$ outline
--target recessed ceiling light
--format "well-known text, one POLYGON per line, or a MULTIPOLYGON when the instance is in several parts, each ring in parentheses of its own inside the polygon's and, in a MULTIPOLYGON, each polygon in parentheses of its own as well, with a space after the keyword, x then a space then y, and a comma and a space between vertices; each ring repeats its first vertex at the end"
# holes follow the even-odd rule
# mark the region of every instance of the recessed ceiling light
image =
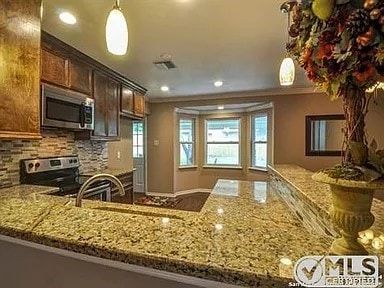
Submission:
POLYGON ((217 109, 220 110, 224 110, 224 106, 218 106, 217 109))
POLYGON ((61 21, 67 24, 73 25, 74 24, 78 21, 77 20, 75 16, 69 12, 63 12, 61 13, 60 13, 59 17, 61 21))
POLYGON ((216 81, 215 83, 214 81, 214 86, 219 87, 223 85, 223 82, 221 81, 216 81))
POLYGON ((165 92, 169 91, 169 87, 167 86, 162 86, 161 89, 161 91, 165 92))

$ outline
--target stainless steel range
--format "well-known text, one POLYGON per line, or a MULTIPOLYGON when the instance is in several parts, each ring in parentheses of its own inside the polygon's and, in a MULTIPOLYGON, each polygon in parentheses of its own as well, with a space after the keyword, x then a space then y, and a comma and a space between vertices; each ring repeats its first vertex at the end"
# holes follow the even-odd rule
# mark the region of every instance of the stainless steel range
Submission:
MULTIPOLYGON (((76 197, 81 185, 89 178, 80 175, 79 171, 80 163, 78 156, 67 156, 65 157, 53 157, 47 158, 25 159, 20 161, 20 182, 23 184, 28 184, 45 186, 58 187, 60 191, 50 195, 76 197)), ((84 195, 84 198, 88 198, 106 201, 111 201, 111 189, 109 181, 100 181, 89 187, 84 195)))

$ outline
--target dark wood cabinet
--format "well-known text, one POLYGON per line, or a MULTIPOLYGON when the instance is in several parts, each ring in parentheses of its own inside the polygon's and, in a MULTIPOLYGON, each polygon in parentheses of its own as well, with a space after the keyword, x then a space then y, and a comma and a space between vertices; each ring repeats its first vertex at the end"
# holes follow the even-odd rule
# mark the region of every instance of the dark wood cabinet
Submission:
POLYGON ((41 53, 42 53, 41 80, 48 83, 67 88, 89 95, 91 95, 91 79, 92 69, 84 63, 80 61, 71 59, 68 55, 58 51, 50 51, 50 47, 43 47, 41 53))
POLYGON ((122 85, 121 90, 121 113, 123 116, 127 116, 129 117, 133 115, 134 113, 134 107, 133 90, 130 88, 124 85, 122 85))
POLYGON ((76 138, 84 140, 92 139, 97 140, 111 141, 119 139, 120 114, 135 119, 144 117, 144 96, 146 89, 128 79, 70 46, 46 32, 42 31, 42 50, 41 81, 60 86, 88 95, 95 100, 95 104, 94 131, 86 131, 76 132, 76 138))
POLYGON ((93 77, 93 87, 94 85, 93 93, 93 97, 95 102, 94 121, 94 127, 93 136, 98 137, 107 137, 106 113, 105 109, 106 105, 106 93, 108 85, 108 77, 100 72, 95 71, 93 77))
POLYGON ((67 56, 59 53, 55 51, 49 51, 44 46, 41 52, 42 57, 41 74, 41 79, 45 82, 65 87, 68 87, 68 77, 69 61, 67 56))
POLYGON ((133 172, 129 172, 129 173, 124 174, 117 177, 123 185, 125 191, 125 195, 121 197, 118 193, 118 189, 114 186, 111 191, 112 201, 113 202, 117 203, 132 204, 134 200, 133 197, 133 172))
POLYGON ((120 107, 119 102, 119 86, 118 82, 110 78, 106 75, 98 71, 94 71, 93 81, 94 87, 93 92, 93 96, 95 103, 95 125, 94 130, 92 134, 92 139, 107 140, 117 140, 119 136, 119 111, 120 107))
POLYGON ((39 9, 40 5, 39 1, 11 0, 13 1, 0 1, 1 20, 0 49, 0 68, 0 139, 36 139, 41 138, 39 121, 40 115, 39 101, 40 97, 40 55, 41 51, 40 42, 40 22, 39 9))
POLYGON ((107 125, 107 129, 108 137, 115 137, 115 138, 119 137, 119 127, 120 117, 119 113, 120 113, 119 83, 112 79, 108 79, 108 85, 106 97, 106 111, 107 125))
POLYGON ((139 117, 144 117, 145 113, 145 102, 144 95, 136 91, 134 93, 134 114, 139 117))
POLYGON ((86 64, 82 62, 74 60, 70 60, 69 65, 69 88, 88 95, 91 95, 92 89, 91 81, 92 77, 92 69, 86 64))

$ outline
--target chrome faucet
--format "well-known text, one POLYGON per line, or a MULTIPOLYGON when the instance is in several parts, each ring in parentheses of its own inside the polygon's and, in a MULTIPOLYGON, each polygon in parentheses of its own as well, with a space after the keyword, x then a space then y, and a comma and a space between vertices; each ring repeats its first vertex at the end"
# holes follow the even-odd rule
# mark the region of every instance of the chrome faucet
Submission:
POLYGON ((79 190, 76 200, 76 207, 81 207, 82 205, 82 199, 85 192, 91 184, 92 184, 97 181, 99 181, 108 180, 116 185, 118 189, 120 197, 125 195, 125 191, 123 186, 119 179, 112 175, 108 174, 98 174, 94 176, 85 181, 79 190))

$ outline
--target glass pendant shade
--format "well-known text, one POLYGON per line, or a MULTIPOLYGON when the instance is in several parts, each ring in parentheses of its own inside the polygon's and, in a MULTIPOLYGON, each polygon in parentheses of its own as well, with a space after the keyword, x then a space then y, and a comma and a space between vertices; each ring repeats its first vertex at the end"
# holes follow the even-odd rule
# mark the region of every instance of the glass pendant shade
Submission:
POLYGON ((125 55, 127 51, 128 47, 128 28, 127 23, 123 14, 120 8, 117 3, 109 14, 107 19, 106 28, 106 38, 107 48, 110 53, 117 55, 125 55))
POLYGON ((283 59, 283 60, 280 67, 279 77, 280 81, 280 85, 285 86, 289 86, 293 84, 295 77, 295 67, 292 58, 288 57, 287 57, 283 59))

